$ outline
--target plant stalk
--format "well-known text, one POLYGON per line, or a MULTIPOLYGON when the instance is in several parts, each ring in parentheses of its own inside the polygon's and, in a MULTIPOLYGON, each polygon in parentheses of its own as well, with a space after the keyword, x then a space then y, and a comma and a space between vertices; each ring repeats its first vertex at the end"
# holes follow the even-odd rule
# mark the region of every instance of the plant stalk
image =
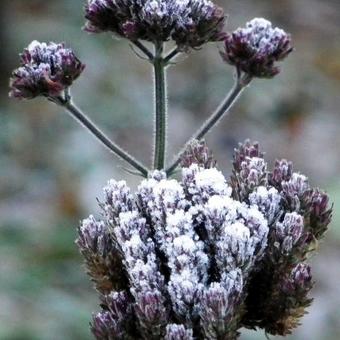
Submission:
POLYGON ((145 177, 149 176, 148 175, 148 169, 127 152, 108 138, 79 108, 75 105, 72 102, 69 98, 59 100, 57 103, 66 109, 67 112, 77 121, 83 126, 89 130, 101 143, 113 153, 123 160, 127 162, 145 177))
POLYGON ((188 144, 193 140, 202 140, 205 135, 220 121, 225 114, 229 113, 231 108, 243 91, 247 85, 249 85, 251 78, 247 77, 243 77, 243 78, 238 75, 236 79, 233 87, 226 97, 224 99, 216 110, 203 124, 191 138, 187 142, 182 149, 175 158, 174 162, 167 168, 166 173, 170 176, 174 172, 181 161, 182 156, 186 149, 188 144))
POLYGON ((160 43, 155 42, 155 56, 153 61, 154 69, 155 102, 155 110, 154 145, 154 153, 153 168, 160 170, 164 169, 165 163, 166 146, 167 130, 167 108, 166 85, 166 66, 163 59, 163 43, 159 42, 160 43))

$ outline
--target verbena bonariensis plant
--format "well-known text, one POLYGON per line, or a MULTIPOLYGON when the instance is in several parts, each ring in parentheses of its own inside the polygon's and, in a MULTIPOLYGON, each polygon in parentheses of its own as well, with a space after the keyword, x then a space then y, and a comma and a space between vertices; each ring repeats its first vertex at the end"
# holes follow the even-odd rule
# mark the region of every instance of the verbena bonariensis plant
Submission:
POLYGON ((22 99, 43 96, 65 109, 108 148, 132 167, 134 172, 145 177, 134 194, 124 181, 110 180, 104 190, 104 200, 100 203, 103 219, 97 219, 92 216, 82 222, 76 242, 84 258, 87 270, 100 296, 101 311, 93 316, 91 329, 96 339, 237 339, 241 327, 264 329, 267 334, 287 335, 296 327, 312 300, 307 296, 313 285, 310 268, 306 261, 318 245, 326 230, 331 218, 328 195, 318 189, 311 188, 305 175, 293 171, 292 163, 279 159, 270 170, 257 143, 246 141, 235 150, 232 174, 229 180, 219 171, 211 153, 202 138, 219 122, 242 92, 254 78, 272 78, 280 72, 276 62, 283 60, 292 50, 290 36, 264 19, 252 19, 246 26, 230 33, 224 31, 225 15, 222 9, 208 0, 91 0, 85 5, 85 30, 92 33, 110 32, 130 41, 153 67, 155 91, 154 164, 150 170, 103 134, 73 102, 69 89, 73 81, 84 71, 84 65, 65 44, 32 42, 21 56, 21 66, 12 73, 10 96, 22 99), (235 68, 235 85, 217 109, 185 145, 170 165, 165 165, 167 134, 166 70, 179 54, 190 52, 210 42, 224 42, 224 48, 221 54, 223 60, 235 68), (180 166, 182 175, 180 180, 170 178, 180 166), (165 44, 170 41, 176 47, 168 52, 165 44))

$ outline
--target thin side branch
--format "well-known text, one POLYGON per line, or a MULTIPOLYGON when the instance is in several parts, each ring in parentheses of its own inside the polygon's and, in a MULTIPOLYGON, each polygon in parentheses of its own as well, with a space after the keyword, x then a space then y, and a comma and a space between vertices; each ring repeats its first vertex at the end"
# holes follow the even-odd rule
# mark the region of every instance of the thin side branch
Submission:
POLYGON ((133 41, 133 43, 147 58, 150 62, 153 62, 154 58, 154 56, 152 52, 143 44, 140 41, 136 40, 137 41, 133 41))
POLYGON ((170 63, 177 55, 181 53, 177 47, 175 48, 171 51, 168 54, 168 55, 164 57, 164 62, 166 65, 170 63))
POLYGON ((166 171, 167 175, 171 175, 176 169, 180 163, 182 156, 186 149, 188 144, 193 140, 202 140, 207 133, 229 112, 231 108, 243 91, 247 85, 251 82, 251 78, 246 76, 242 78, 238 73, 237 75, 234 86, 216 110, 204 123, 198 130, 187 142, 175 158, 174 162, 168 167, 166 171))
POLYGON ((78 122, 87 129, 107 148, 113 153, 121 159, 125 161, 131 165, 135 169, 144 177, 147 177, 149 170, 132 156, 127 152, 108 138, 76 105, 74 105, 68 94, 65 93, 65 98, 59 98, 59 100, 55 100, 56 103, 61 106, 78 122))

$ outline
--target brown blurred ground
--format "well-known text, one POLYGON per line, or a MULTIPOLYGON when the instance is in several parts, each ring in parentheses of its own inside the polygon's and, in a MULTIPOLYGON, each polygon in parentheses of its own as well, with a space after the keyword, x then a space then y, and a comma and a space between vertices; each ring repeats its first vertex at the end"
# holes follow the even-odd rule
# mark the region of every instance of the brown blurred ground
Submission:
MULTIPOLYGON (((7 99, 7 85, 10 72, 18 63, 18 54, 32 39, 65 41, 74 48, 87 66, 86 72, 74 87, 73 92, 76 101, 116 140, 145 162, 150 161, 152 106, 151 73, 148 65, 135 57, 126 41, 112 40, 109 35, 89 35, 79 30, 83 23, 82 0, 47 1, 43 0, 2 0, 0 10, 0 264, 0 339, 89 339, 88 323, 92 311, 96 310, 96 296, 80 266, 81 260, 73 243, 79 220, 92 212, 97 213, 96 198, 101 196, 101 189, 108 178, 127 179, 134 187, 138 179, 124 173, 118 162, 61 111, 43 100, 18 103, 7 99)), ((340 2, 336 0, 280 0, 219 1, 230 15, 228 28, 233 30, 255 16, 264 16, 293 34, 296 50, 283 67, 282 75, 271 81, 255 81, 228 117, 208 136, 207 140, 225 173, 229 174, 232 151, 237 142, 250 138, 260 141, 271 162, 277 157, 284 157, 294 161, 295 167, 309 176, 312 183, 327 189, 335 203, 334 220, 330 231, 320 250, 320 254, 313 259, 316 284, 313 294, 315 302, 292 339, 340 339, 340 207, 340 2)), ((221 63, 216 46, 211 45, 180 60, 179 66, 169 69, 169 116, 170 140, 170 157, 217 105, 232 83, 232 68, 221 63)), ((264 339, 264 333, 244 332, 242 339, 264 339)))

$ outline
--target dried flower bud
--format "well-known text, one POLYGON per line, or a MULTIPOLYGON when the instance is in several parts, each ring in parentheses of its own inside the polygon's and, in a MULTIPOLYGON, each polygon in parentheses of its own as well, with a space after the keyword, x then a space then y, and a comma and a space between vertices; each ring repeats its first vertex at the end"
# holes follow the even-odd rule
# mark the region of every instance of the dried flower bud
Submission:
POLYGON ((234 150, 233 173, 231 177, 231 185, 233 189, 233 197, 241 201, 247 201, 249 194, 254 191, 258 186, 267 186, 267 164, 263 158, 263 153, 259 149, 258 143, 252 143, 247 139, 244 144, 239 144, 239 148, 234 150))
POLYGON ((311 199, 311 209, 309 218, 310 218, 309 224, 311 229, 311 231, 316 238, 319 239, 323 236, 326 231, 328 226, 331 221, 332 213, 332 207, 329 207, 329 198, 327 194, 317 189, 312 192, 311 199))
POLYGON ((84 220, 78 230, 79 235, 76 241, 80 251, 84 258, 88 273, 94 282, 98 291, 104 294, 108 294, 113 289, 123 289, 126 285, 126 277, 124 268, 122 266, 122 260, 121 255, 114 243, 107 227, 103 221, 97 221, 92 215, 89 218, 84 220))
POLYGON ((21 99, 31 99, 38 96, 55 97, 72 84, 75 79, 77 79, 84 69, 85 65, 80 62, 71 49, 65 48, 65 44, 57 44, 52 42, 48 44, 33 41, 24 51, 21 55, 21 66, 13 71, 10 83, 11 90, 9 96, 21 99))
POLYGON ((224 60, 228 63, 235 66, 240 72, 242 71, 252 77, 267 78, 275 77, 281 70, 277 67, 276 62, 284 59, 293 49, 291 45, 291 39, 289 35, 279 28, 273 28, 270 22, 262 18, 255 18, 246 24, 246 28, 240 28, 228 35, 225 41, 225 51, 221 53, 224 60))
POLYGON ((293 167, 292 162, 290 162, 284 159, 280 160, 276 160, 275 163, 273 171, 269 175, 269 183, 277 189, 281 191, 282 189, 281 185, 283 181, 287 182, 291 179, 293 171, 293 167))
POLYGON ((313 284, 312 281, 311 269, 310 266, 304 263, 299 263, 292 271, 290 276, 283 285, 283 289, 287 294, 292 295, 294 294, 292 293, 303 292, 307 292, 311 289, 313 284))
POLYGON ((196 164, 201 167, 207 169, 211 168, 216 167, 216 162, 213 158, 212 152, 209 149, 204 141, 193 140, 188 146, 181 160, 181 164, 183 168, 189 168, 192 164, 196 164))
POLYGON ((174 40, 180 49, 194 48, 198 47, 207 42, 222 40, 224 37, 223 29, 225 17, 222 9, 209 0, 129 0, 89 0, 85 8, 85 17, 87 21, 85 26, 85 30, 93 33, 104 32, 108 31, 133 41, 141 39, 154 42, 158 41, 166 41, 170 39, 174 40))
POLYGON ((220 284, 222 283, 213 282, 207 290, 203 293, 200 317, 201 315, 201 322, 204 333, 205 339, 217 339, 222 338, 233 339, 237 338, 238 333, 237 330, 237 323, 233 319, 235 316, 234 312, 237 310, 240 299, 241 291, 238 283, 230 279, 228 283, 220 284))
POLYGON ((114 292, 101 297, 103 311, 93 316, 93 321, 91 325, 91 330, 97 339, 130 338, 129 335, 134 332, 135 325, 132 305, 129 300, 128 294, 124 291, 114 292))
POLYGON ((282 253, 288 255, 296 244, 298 243, 302 235, 304 227, 304 222, 303 217, 295 212, 291 213, 286 213, 286 214, 282 223, 277 223, 276 225, 274 247, 279 248, 282 253))
POLYGON ((271 187, 267 189, 267 188, 263 186, 259 186, 256 190, 249 195, 249 201, 251 205, 256 205, 268 220, 268 225, 271 226, 280 216, 282 212, 282 205, 281 207, 282 198, 278 191, 274 188, 271 187))
POLYGON ((288 181, 281 181, 282 192, 287 208, 294 211, 300 211, 300 209, 305 208, 304 205, 310 205, 310 197, 311 189, 307 177, 302 174, 297 173, 293 173, 291 177, 288 181))
POLYGON ((117 325, 116 321, 108 311, 103 311, 93 316, 93 320, 91 324, 91 330, 93 334, 97 340, 108 339, 122 338, 124 334, 124 330, 119 327, 119 325, 117 325))

